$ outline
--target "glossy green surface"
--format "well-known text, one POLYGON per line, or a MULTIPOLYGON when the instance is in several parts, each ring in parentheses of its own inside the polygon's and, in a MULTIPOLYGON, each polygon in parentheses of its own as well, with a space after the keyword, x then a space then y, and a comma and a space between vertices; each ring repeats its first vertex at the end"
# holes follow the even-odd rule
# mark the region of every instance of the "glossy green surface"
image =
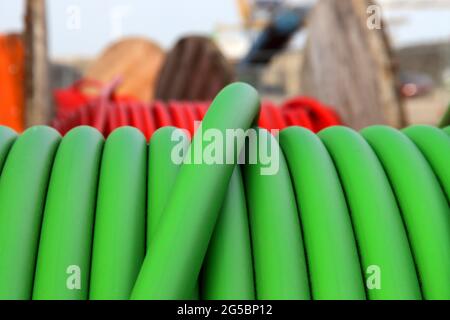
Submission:
POLYGON ((55 130, 47 127, 33 127, 25 132, 18 138, 12 147, 5 162, 0 180, 0 299, 27 299, 31 298, 40 231, 49 177, 56 150, 60 141, 60 136, 55 130))
MULTIPOLYGON (((152 253, 152 257, 147 256, 133 290, 132 299, 178 299, 188 297, 195 287, 208 246, 212 234, 215 226, 222 203, 228 189, 228 184, 234 168, 234 164, 208 164, 204 162, 198 164, 182 164, 171 197, 148 249, 152 253)), ((222 90, 212 104, 202 123, 202 130, 206 132, 210 129, 215 129, 225 137, 226 129, 248 129, 256 117, 259 109, 259 98, 257 92, 251 87, 240 82, 229 86, 222 90)), ((190 147, 194 156, 204 153, 207 146, 203 142, 203 135, 196 134, 190 147)), ((223 151, 225 157, 234 152, 234 148, 225 146, 223 151)), ((237 150, 241 150, 245 140, 240 137, 237 141, 237 150)))
POLYGON ((263 129, 259 129, 258 142, 258 153, 261 140, 266 140, 267 145, 273 145, 279 159, 279 168, 275 174, 263 175, 261 170, 264 165, 259 161, 255 164, 249 164, 244 167, 244 177, 249 215, 254 263, 256 293, 257 299, 263 300, 272 299, 310 299, 310 293, 306 259, 302 236, 302 232, 293 188, 290 179, 289 171, 284 157, 275 138, 270 133, 263 129))
POLYGON ((307 254, 312 293, 313 299, 365 299, 366 297, 360 262, 349 212, 341 184, 332 160, 327 150, 317 135, 306 129, 298 127, 291 127, 282 131, 280 135, 280 143, 288 163, 295 191, 307 254))
POLYGON ((202 298, 208 300, 251 300, 255 299, 255 291, 253 275, 252 249, 251 245, 248 216, 246 204, 245 193, 240 169, 238 166, 234 171, 230 181, 227 194, 223 203, 221 211, 212 237, 209 245, 208 250, 203 267, 202 280, 202 298))
POLYGON ((69 132, 62 140, 57 152, 51 174, 42 225, 37 259, 33 293, 33 299, 57 299, 72 300, 87 299, 89 287, 89 278, 91 259, 92 232, 94 220, 95 205, 98 179, 98 173, 103 142, 103 138, 97 130, 89 127, 78 127, 69 132))
POLYGON ((412 254, 400 212, 388 179, 379 160, 369 145, 360 134, 348 128, 342 127, 333 127, 321 131, 319 135, 329 152, 335 164, 349 205, 352 222, 358 246, 365 278, 367 292, 369 299, 421 299, 421 294, 412 254), (371 275, 381 274, 381 283, 372 282, 371 275))
POLYGON ((428 162, 411 140, 404 134, 392 128, 381 126, 366 128, 362 133, 376 153, 388 176, 400 206, 414 256, 422 288, 423 294, 426 299, 450 299, 450 209, 443 191, 428 162))
POLYGON ((145 137, 139 130, 129 127, 123 127, 114 131, 107 139, 102 158, 95 223, 92 262, 92 272, 90 282, 90 299, 99 300, 119 300, 128 299, 145 255, 145 224, 147 161, 147 146, 145 137))

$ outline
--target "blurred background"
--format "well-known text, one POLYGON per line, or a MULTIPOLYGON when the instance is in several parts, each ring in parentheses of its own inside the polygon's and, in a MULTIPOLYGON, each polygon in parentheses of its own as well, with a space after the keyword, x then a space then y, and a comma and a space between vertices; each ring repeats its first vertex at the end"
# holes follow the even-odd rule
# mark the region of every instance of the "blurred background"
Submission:
MULTIPOLYGON (((210 101, 224 85, 236 80, 249 82, 259 90, 263 98, 277 106, 294 97, 309 97, 334 110, 342 122, 357 129, 368 125, 382 123, 400 127, 420 123, 437 125, 444 116, 450 101, 450 0, 201 0, 176 1, 116 0, 20 0, 12 1, 0 0, 0 124, 12 126, 18 131, 35 124, 52 124, 63 131, 71 114, 88 105, 131 103, 152 104, 156 101, 210 101)), ((72 117, 71 126, 85 122, 72 117)))

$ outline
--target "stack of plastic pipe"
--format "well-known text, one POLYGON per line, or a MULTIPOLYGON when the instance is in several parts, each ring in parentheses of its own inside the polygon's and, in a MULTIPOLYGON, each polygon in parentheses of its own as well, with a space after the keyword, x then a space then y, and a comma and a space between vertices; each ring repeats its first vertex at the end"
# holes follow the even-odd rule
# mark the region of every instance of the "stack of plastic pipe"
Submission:
MULTIPOLYGON (((264 145, 273 147, 271 155, 277 154, 277 170, 269 174, 261 174, 267 163, 260 160, 239 165, 186 161, 180 164, 172 160, 175 148, 189 148, 188 155, 209 152, 210 147, 199 132, 189 141, 183 132, 172 127, 164 127, 155 132, 148 145, 140 130, 128 127, 117 129, 105 141, 100 133, 92 127, 77 127, 62 137, 55 130, 47 127, 34 127, 19 136, 7 128, 0 128, 0 299, 336 299, 450 299, 450 127, 443 130, 426 126, 415 126, 402 131, 378 125, 358 132, 348 128, 335 126, 316 134, 304 128, 291 127, 281 131, 277 138, 264 129, 257 129, 258 148, 264 145)), ((260 112, 258 94, 248 85, 238 83, 225 87, 204 116, 201 133, 212 129, 225 135, 228 130, 249 130, 260 112)), ((237 136, 234 150, 241 151, 251 147, 244 136, 237 136)), ((231 149, 224 147, 224 157, 235 157, 231 149)))
MULTIPOLYGON (((91 102, 68 115, 60 116, 53 122, 53 126, 64 135, 73 128, 80 125, 89 125, 95 127, 106 136, 116 129, 123 126, 132 126, 138 128, 149 140, 157 129, 168 125, 187 130, 193 135, 195 127, 194 122, 202 120, 209 107, 210 102, 180 102, 174 101, 166 103, 156 102, 149 105, 141 103, 131 99, 126 99, 115 101, 102 98, 91 102)), ((260 127, 270 130, 275 129, 280 130, 293 125, 301 126, 317 132, 327 127, 337 125, 341 123, 339 118, 332 108, 326 106, 311 98, 300 97, 289 100, 279 107, 269 102, 263 102, 258 123, 260 127)))

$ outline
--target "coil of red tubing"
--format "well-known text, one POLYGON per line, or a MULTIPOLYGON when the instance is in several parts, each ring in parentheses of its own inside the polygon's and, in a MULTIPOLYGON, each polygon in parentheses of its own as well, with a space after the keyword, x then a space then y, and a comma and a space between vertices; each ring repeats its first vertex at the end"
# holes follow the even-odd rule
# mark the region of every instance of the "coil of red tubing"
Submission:
MULTIPOLYGON (((159 128, 166 126, 172 126, 187 130, 193 135, 195 121, 201 121, 209 106, 210 102, 188 102, 176 101, 164 102, 158 101, 150 104, 146 104, 128 99, 108 101, 100 98, 92 101, 67 115, 57 117, 52 124, 61 134, 67 133, 70 129, 82 125, 88 125, 94 127, 107 136, 115 129, 124 126, 131 126, 140 129, 149 140, 153 133, 159 128)), ((287 101, 279 107, 268 101, 263 102, 258 124, 262 128, 269 130, 277 129, 281 130, 290 126, 299 126, 307 128, 315 133, 327 127, 341 124, 338 116, 332 108, 323 105, 314 99, 305 97, 299 97, 287 101)))

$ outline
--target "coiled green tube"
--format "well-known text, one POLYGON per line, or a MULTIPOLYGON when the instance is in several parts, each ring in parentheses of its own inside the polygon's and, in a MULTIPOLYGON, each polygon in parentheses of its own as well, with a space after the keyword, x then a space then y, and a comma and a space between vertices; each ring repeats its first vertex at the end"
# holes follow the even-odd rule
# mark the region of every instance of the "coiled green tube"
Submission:
MULTIPOLYGON (((132 295, 133 299, 175 299, 186 298, 194 289, 221 206, 234 168, 234 164, 208 164, 203 162, 199 164, 182 164, 171 197, 148 249, 152 256, 147 255, 136 283, 132 295)), ((225 137, 227 129, 248 129, 256 117, 259 107, 259 98, 257 92, 249 86, 244 84, 232 84, 221 91, 212 104, 202 123, 202 130, 214 129, 225 137)), ((207 148, 203 144, 203 135, 196 134, 189 149, 194 155, 203 154, 207 148)), ((234 147, 224 146, 224 156, 234 153, 234 147)), ((242 149, 244 138, 239 138, 236 143, 238 152, 242 149)))
POLYGON ((366 141, 357 133, 349 128, 339 127, 333 127, 318 133, 333 159, 339 174, 349 206, 361 257, 363 272, 366 277, 366 287, 370 299, 420 299, 421 295, 413 258, 399 210, 388 180, 378 159, 366 141), (371 282, 371 275, 376 275, 380 274, 381 283, 371 282))
POLYGON ((375 126, 362 131, 363 135, 371 145, 383 165, 392 185, 402 212, 418 271, 423 293, 426 299, 450 299, 450 209, 442 190, 428 163, 417 148, 406 135, 394 129, 381 126, 375 126))
POLYGON ((447 200, 450 204, 450 137, 444 132, 435 127, 427 126, 415 126, 405 129, 404 131, 409 138, 413 141, 420 150, 432 168, 442 187, 446 194, 447 200))
POLYGON ((147 247, 150 246, 151 239, 155 234, 162 215, 170 197, 171 191, 175 183, 181 163, 175 163, 172 159, 172 153, 176 152, 178 157, 183 158, 183 154, 189 145, 189 140, 185 132, 174 127, 163 127, 154 133, 149 145, 148 178, 148 192, 147 197, 148 201, 147 210, 147 247))
POLYGON ((355 239, 353 234, 352 225, 345 198, 336 170, 327 150, 319 138, 309 130, 298 127, 291 127, 282 131, 280 135, 280 143, 288 163, 299 209, 300 219, 302 224, 308 261, 312 295, 313 299, 365 299, 365 292, 360 263, 355 239))
POLYGON ((2 126, 0 126, 0 174, 1 174, 3 167, 4 163, 12 145, 16 139, 17 138, 17 134, 12 130, 6 127, 2 126))
MULTIPOLYGON (((175 163, 172 158, 175 152, 178 158, 182 160, 186 151, 189 146, 189 140, 185 132, 174 127, 163 127, 154 133, 150 142, 149 149, 148 173, 147 214, 147 248, 150 246, 151 240, 157 230, 159 222, 170 197, 171 191, 175 183, 181 163, 175 163)), ((189 298, 195 300, 199 298, 199 288, 197 282, 192 294, 189 298)), ((151 257, 151 252, 146 253, 151 257)))
POLYGON ((204 263, 202 277, 202 298, 208 300, 254 300, 255 296, 252 255, 249 226, 245 197, 245 193, 239 166, 234 171, 230 181, 228 191, 224 201, 222 207, 215 229, 208 248, 208 252, 204 263))
POLYGON ((90 299, 99 300, 109 300, 128 299, 145 255, 145 239, 146 177, 147 147, 145 138, 139 130, 129 127, 122 127, 113 132, 106 142, 103 154, 101 169, 95 223, 92 262, 92 273, 90 283, 90 299))
MULTIPOLYGON (((203 291, 203 299, 254 299, 252 261, 245 201, 241 179, 239 173, 234 173, 230 182, 230 188, 223 205, 222 210, 213 235, 203 269, 204 286, 203 291)), ((147 245, 150 246, 150 239, 155 234, 160 218, 170 196, 170 192, 176 180, 180 164, 175 164, 171 158, 173 152, 181 153, 177 157, 184 158, 183 152, 189 147, 189 140, 182 130, 171 127, 166 127, 158 130, 153 136, 150 142, 149 159, 148 204, 147 239, 147 245)), ((198 288, 195 288, 193 298, 198 298, 198 288)), ((150 258, 152 253, 148 252, 150 258)))
POLYGON ((43 211, 49 178, 54 156, 60 140, 60 135, 53 129, 46 127, 35 127, 25 131, 23 135, 18 138, 11 148, 4 166, 0 180, 0 299, 27 299, 31 298, 37 251, 43 211))
POLYGON ((348 128, 336 127, 325 130, 317 136, 303 128, 287 128, 276 138, 264 130, 248 131, 257 115, 259 100, 254 90, 244 84, 235 84, 225 88, 217 98, 190 145, 184 132, 171 127, 158 130, 147 147, 144 137, 134 128, 121 128, 111 134, 103 149, 103 139, 96 130, 86 127, 74 129, 60 142, 60 137, 54 130, 43 127, 32 128, 19 137, 11 130, 0 126, 0 299, 86 299, 135 299, 190 299, 199 297, 206 299, 362 299, 437 299, 450 299, 450 209, 448 199, 450 141, 450 127, 443 131, 425 126, 414 126, 401 132, 387 127, 373 127, 362 131, 362 135, 348 128), (245 164, 236 166, 240 151, 245 151, 245 164), (211 155, 223 152, 219 160, 233 160, 224 164, 211 155))
MULTIPOLYGON (((272 175, 262 175, 263 164, 259 162, 246 165, 244 171, 245 183, 252 239, 255 275, 256 294, 258 299, 310 299, 309 284, 305 254, 302 237, 302 233, 293 189, 291 183, 288 168, 284 157, 274 137, 264 129, 260 129, 257 138, 256 152, 259 153, 262 139, 268 146, 269 151, 271 146, 275 146, 274 151, 279 154, 279 171, 272 175)), ((251 153, 252 145, 249 150, 251 153)))
POLYGON ((91 258, 92 235, 100 160, 103 143, 103 138, 98 131, 90 127, 78 127, 69 132, 62 140, 57 152, 52 170, 42 225, 33 291, 33 299, 64 299, 72 300, 87 299, 88 295, 91 258))

